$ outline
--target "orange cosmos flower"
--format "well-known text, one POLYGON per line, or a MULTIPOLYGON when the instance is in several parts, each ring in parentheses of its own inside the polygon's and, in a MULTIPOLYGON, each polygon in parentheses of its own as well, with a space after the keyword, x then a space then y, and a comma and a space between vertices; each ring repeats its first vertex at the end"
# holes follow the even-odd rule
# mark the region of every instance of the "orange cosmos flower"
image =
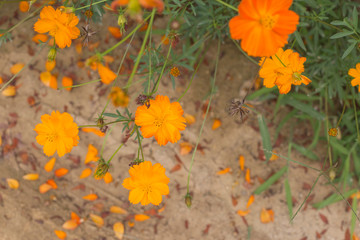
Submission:
POLYGON ((47 156, 51 156, 57 151, 59 158, 71 151, 74 146, 77 146, 79 138, 78 133, 78 128, 77 124, 73 121, 73 117, 68 113, 61 113, 58 111, 53 111, 50 115, 46 114, 41 116, 42 123, 36 125, 35 130, 38 135, 36 139, 39 144, 44 146, 44 152, 47 156))
POLYGON ((131 11, 132 12, 139 12, 140 10, 140 5, 145 8, 157 8, 159 14, 160 13, 162 12, 164 8, 164 4, 162 0, 116 0, 112 2, 111 7, 115 10, 116 7, 119 6, 123 6, 128 5, 128 7, 131 11))
POLYGON ((162 195, 166 195, 169 194, 169 186, 168 188, 169 178, 165 174, 165 168, 159 163, 153 164, 149 161, 140 162, 139 165, 133 165, 129 170, 130 177, 125 179, 124 180, 122 185, 127 189, 130 190, 129 196, 129 200, 132 204, 136 204, 140 202, 143 206, 151 203, 155 205, 159 205, 162 200, 162 195))
POLYGON ((180 131, 184 130, 186 126, 185 124, 186 120, 183 116, 183 110, 180 104, 177 102, 170 103, 169 97, 165 96, 158 95, 154 100, 149 98, 149 107, 145 105, 139 106, 136 111, 135 116, 135 125, 141 126, 141 130, 143 137, 148 138, 154 136, 160 146, 162 145, 166 145, 169 141, 173 143, 177 142, 181 138, 180 131))
POLYGON ((357 63, 356 66, 356 68, 353 68, 349 69, 348 74, 349 75, 355 78, 351 81, 351 85, 354 86, 359 85, 359 93, 360 91, 360 63, 357 63))
POLYGON ((295 12, 288 10, 292 3, 292 0, 242 0, 239 5, 238 8, 239 15, 232 18, 229 23, 230 33, 232 39, 241 40, 241 47, 248 55, 255 56, 270 56, 275 54, 278 49, 282 47, 287 43, 288 35, 294 32, 299 21, 299 17, 295 12))
POLYGON ((289 49, 285 51, 279 49, 275 55, 268 59, 262 58, 258 64, 263 66, 259 72, 260 77, 264 78, 264 86, 270 88, 276 85, 278 86, 280 94, 287 94, 291 89, 291 85, 299 85, 303 84, 308 85, 311 81, 310 79, 300 74, 304 71, 304 67, 303 63, 306 61, 306 57, 300 57, 299 54, 289 49))
POLYGON ((55 10, 52 6, 46 6, 41 10, 40 15, 40 19, 35 23, 34 28, 35 32, 44 33, 49 32, 49 35, 55 38, 55 41, 59 48, 71 47, 71 40, 77 38, 80 34, 80 30, 75 26, 78 24, 79 20, 76 14, 63 12, 58 9, 55 10))

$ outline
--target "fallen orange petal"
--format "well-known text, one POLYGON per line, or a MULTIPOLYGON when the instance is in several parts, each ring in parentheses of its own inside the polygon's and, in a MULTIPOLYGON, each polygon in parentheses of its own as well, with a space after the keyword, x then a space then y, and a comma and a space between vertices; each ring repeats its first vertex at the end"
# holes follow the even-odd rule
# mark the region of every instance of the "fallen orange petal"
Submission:
POLYGON ((194 116, 186 113, 185 112, 184 117, 186 121, 187 125, 193 125, 191 124, 195 123, 196 120, 194 116))
POLYGON ((55 176, 59 178, 67 174, 69 170, 65 168, 60 168, 56 170, 55 171, 55 176))
POLYGON ((82 52, 82 45, 84 44, 80 43, 78 43, 75 45, 75 49, 78 54, 81 54, 82 52))
POLYGON ((67 235, 64 231, 58 230, 54 230, 54 232, 59 239, 64 240, 65 239, 67 235))
POLYGON ((78 224, 80 224, 81 221, 79 216, 74 212, 71 212, 71 219, 73 220, 78 224))
POLYGON ((262 223, 266 223, 273 222, 274 220, 274 214, 273 210, 269 209, 270 210, 267 210, 263 208, 260 215, 260 219, 262 223))
POLYGON ((246 172, 245 178, 246 182, 251 183, 250 173, 250 169, 248 168, 247 167, 246 172))
POLYGON ((53 70, 56 64, 56 62, 54 59, 53 61, 47 60, 45 66, 47 71, 50 72, 53 70))
POLYGON ((129 227, 134 227, 135 223, 136 222, 130 221, 127 222, 129 227))
POLYGON ((69 230, 73 230, 78 227, 79 224, 75 221, 77 220, 72 219, 67 221, 62 225, 63 228, 69 230))
POLYGON ((240 169, 243 171, 244 170, 244 166, 245 160, 243 155, 240 155, 239 160, 240 169))
POLYGON ((62 79, 62 86, 64 87, 68 87, 66 88, 65 89, 65 90, 70 91, 72 90, 71 86, 73 86, 73 80, 69 77, 64 76, 62 79))
POLYGON ((0 75, 0 84, 4 83, 3 82, 3 79, 0 75))
POLYGON ((52 190, 52 186, 46 183, 45 183, 39 186, 39 191, 42 195, 43 194, 50 190, 51 188, 52 190))
POLYGON ((116 27, 109 26, 108 29, 108 30, 111 34, 112 36, 118 39, 121 38, 122 35, 120 31, 120 28, 116 27))
POLYGON ((231 168, 230 170, 230 167, 228 167, 224 169, 217 172, 216 174, 218 175, 222 175, 227 173, 230 172, 231 168))
POLYGON ((279 158, 278 155, 276 155, 277 152, 275 151, 272 152, 275 153, 274 155, 273 153, 269 160, 272 161, 274 161, 278 159, 279 158))
POLYGON ((87 154, 85 158, 85 164, 89 163, 89 162, 93 161, 95 162, 99 160, 99 157, 97 156, 98 152, 97 148, 95 147, 91 144, 88 145, 88 150, 87 154))
POLYGON ((8 185, 11 189, 18 189, 19 187, 19 182, 15 179, 11 178, 7 178, 6 180, 8 185))
POLYGON ((90 214, 90 217, 93 222, 97 225, 97 227, 101 228, 104 224, 104 222, 103 218, 99 216, 94 214, 90 214))
POLYGON ((90 176, 92 172, 93 171, 89 168, 87 168, 83 170, 80 176, 80 179, 86 178, 90 176))
POLYGON ((53 168, 55 164, 56 160, 56 158, 54 157, 51 159, 45 164, 44 169, 48 172, 52 171, 53 168))
POLYGON ((37 34, 32 38, 32 42, 33 41, 38 44, 39 44, 41 40, 41 42, 46 42, 48 39, 48 35, 44 34, 37 34))
POLYGON ((91 128, 82 128, 82 131, 85 132, 91 132, 101 137, 105 136, 105 133, 101 132, 99 129, 91 128))
POLYGON ((48 179, 46 183, 52 187, 53 189, 57 189, 58 188, 56 183, 53 179, 49 179, 49 181, 48 179))
POLYGON ((251 195, 248 200, 246 208, 249 208, 254 201, 254 195, 251 195))
POLYGON ((113 226, 113 230, 115 234, 116 237, 120 240, 123 238, 124 232, 124 225, 120 222, 116 222, 113 226))
POLYGON ((81 197, 86 200, 93 201, 97 199, 99 197, 95 194, 91 194, 81 197))
POLYGON ((250 213, 250 210, 244 210, 246 211, 240 210, 239 211, 238 209, 237 214, 241 216, 245 216, 250 213))
POLYGON ((107 184, 112 182, 113 181, 113 177, 112 176, 108 171, 103 178, 105 183, 107 183, 107 184))
POLYGON ((29 9, 29 5, 30 7, 29 2, 25 1, 20 1, 19 4, 19 8, 21 12, 27 12, 29 9))
POLYGON ((136 214, 134 217, 135 221, 144 221, 150 218, 149 216, 142 214, 136 214))
POLYGON ((164 211, 165 209, 165 204, 162 208, 158 209, 158 213, 160 213, 164 211))
POLYGON ((26 65, 23 63, 16 63, 18 64, 14 64, 10 69, 10 72, 15 75, 16 74, 22 70, 22 68, 26 65))
POLYGON ((189 154, 192 150, 193 149, 193 145, 188 142, 183 142, 181 143, 180 144, 180 155, 185 155, 189 154))
POLYGON ((212 127, 212 130, 215 130, 220 127, 222 123, 221 122, 219 119, 214 119, 212 127))
POLYGON ((120 207, 116 206, 111 206, 110 208, 110 212, 112 213, 123 214, 127 214, 127 211, 124 209, 120 207))
POLYGON ((23 176, 23 179, 28 180, 37 180, 39 178, 39 174, 27 174, 23 176))
POLYGON ((352 240, 359 240, 359 239, 354 233, 352 236, 352 240))
POLYGON ((16 95, 16 87, 11 85, 7 87, 2 91, 2 95, 6 96, 7 97, 11 97, 16 95))

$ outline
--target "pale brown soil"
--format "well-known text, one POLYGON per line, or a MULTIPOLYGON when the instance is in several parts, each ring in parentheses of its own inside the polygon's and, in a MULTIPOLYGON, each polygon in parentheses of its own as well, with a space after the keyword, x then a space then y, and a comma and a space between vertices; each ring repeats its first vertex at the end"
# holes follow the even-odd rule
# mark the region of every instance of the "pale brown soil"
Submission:
MULTIPOLYGON (((64 90, 56 91, 43 85, 39 79, 39 73, 45 70, 46 48, 37 56, 30 67, 22 72, 16 82, 19 87, 15 97, 7 98, 0 95, 0 134, 2 138, 0 161, 0 240, 28 240, 57 239, 53 231, 60 230, 63 223, 70 218, 71 210, 77 213, 85 220, 76 230, 67 231, 68 239, 115 239, 111 225, 118 221, 125 224, 125 239, 247 239, 249 226, 252 240, 344 239, 346 230, 350 227, 351 212, 347 211, 345 202, 339 202, 321 210, 312 209, 311 204, 321 200, 334 191, 322 178, 314 190, 312 198, 291 224, 289 218, 285 197, 283 178, 267 191, 256 197, 248 215, 244 217, 237 215, 237 210, 245 210, 247 199, 259 184, 258 177, 264 179, 288 163, 283 158, 267 164, 261 160, 261 139, 255 114, 250 114, 245 123, 239 124, 226 114, 224 108, 231 98, 239 96, 239 90, 245 82, 252 81, 256 74, 257 67, 242 56, 231 42, 223 45, 216 83, 218 91, 213 100, 211 111, 200 142, 203 149, 196 154, 190 185, 193 201, 191 210, 184 205, 186 189, 187 171, 190 165, 191 154, 181 157, 179 143, 159 147, 153 139, 144 139, 146 159, 163 164, 170 179, 170 194, 159 207, 153 206, 130 205, 127 199, 129 192, 120 185, 128 175, 128 165, 137 150, 136 142, 130 140, 114 159, 110 171, 115 181, 109 184, 89 178, 79 180, 79 175, 85 167, 84 161, 89 143, 100 149, 104 138, 80 131, 80 143, 71 153, 57 160, 55 168, 65 167, 71 171, 65 176, 56 180, 59 189, 39 194, 39 185, 50 178, 54 178, 54 174, 45 172, 43 166, 50 158, 46 157, 35 140, 36 134, 33 130, 42 115, 55 110, 70 112, 78 124, 91 124, 105 104, 109 88, 101 84, 91 84, 68 92, 64 90), (164 211, 144 222, 135 222, 134 227, 128 227, 128 221, 135 215, 152 209, 156 210, 164 206, 164 211), (251 170, 252 185, 246 183, 238 164, 238 155, 245 155, 245 166, 251 170), (260 222, 260 212, 262 208, 271 208, 275 214, 274 222, 266 224, 260 222), (105 225, 100 229, 87 217, 91 212, 105 218, 105 225), (126 215, 108 214, 111 205, 119 205, 130 213, 126 215), (6 178, 14 178, 20 181, 20 188, 14 191, 6 185, 6 178), (22 176, 28 173, 40 173, 40 179, 34 182, 22 180, 22 176), (93 202, 86 201, 81 197, 93 192, 99 195, 99 199, 93 202), (215 130, 210 129, 214 118, 221 118, 222 126, 215 130), (231 168, 231 174, 215 175, 218 171, 227 167, 231 168), (30 96, 35 97, 36 105, 32 107, 27 103, 30 96), (170 174, 170 170, 181 161, 181 169, 170 174), (5 146, 14 144, 17 140, 16 148, 4 152, 5 146), (84 185, 83 190, 73 189, 80 184, 84 185), (320 218, 320 213, 327 217, 328 223, 320 218)), ((194 115, 197 121, 183 132, 180 142, 187 141, 195 145, 202 121, 201 105, 210 88, 210 80, 213 69, 216 49, 212 47, 207 54, 205 63, 200 69, 191 88, 181 102, 185 112, 194 115)), ((4 80, 11 76, 10 67, 17 62, 26 62, 30 61, 29 49, 39 49, 30 39, 36 34, 32 31, 33 19, 13 32, 14 40, 0 47, 0 73, 4 80)), ((99 78, 96 72, 76 68, 78 56, 73 47, 60 51, 54 73, 59 73, 58 82, 66 74, 73 74, 76 84, 99 78)), ((295 202, 294 212, 309 193, 308 185, 312 185, 317 176, 316 172, 291 163, 288 177, 295 202)), ((174 92, 169 77, 165 76, 160 87, 160 93, 169 95, 174 100, 182 93, 189 82, 191 73, 182 72, 174 92)), ((103 26, 96 26, 98 34, 94 41, 101 40, 100 51, 115 43, 115 39, 109 36, 106 27, 109 23, 116 25, 114 18, 107 17, 103 26)), ((113 128, 104 151, 104 157, 109 159, 123 137, 121 126, 113 128)), ((274 102, 260 103, 253 102, 257 109, 266 115, 272 134, 280 118, 271 121, 274 102)), ((0 15, 10 17, 0 27, 4 28, 27 15, 19 12, 19 19, 13 18, 16 5, 2 7, 0 15)), ((134 112, 136 108, 134 100, 141 91, 141 86, 136 85, 129 90, 132 102, 128 108, 134 112)), ((286 138, 289 132, 285 130, 281 132, 284 138, 275 149, 281 154, 287 155, 286 138)), ((311 139, 311 133, 304 128, 295 130, 295 137, 311 139)), ((321 167, 320 163, 310 162, 293 152, 292 158, 317 168, 321 167)), ((111 66, 116 69, 124 51, 124 47, 114 52, 115 62, 111 66)), ((141 43, 137 38, 131 51, 135 54, 141 43)), ((91 54, 84 48, 83 60, 91 54)), ((118 86, 123 86, 127 80, 123 76, 118 86)), ((281 116, 288 109, 280 109, 281 116)), ((107 112, 112 112, 115 108, 111 106, 107 112)))

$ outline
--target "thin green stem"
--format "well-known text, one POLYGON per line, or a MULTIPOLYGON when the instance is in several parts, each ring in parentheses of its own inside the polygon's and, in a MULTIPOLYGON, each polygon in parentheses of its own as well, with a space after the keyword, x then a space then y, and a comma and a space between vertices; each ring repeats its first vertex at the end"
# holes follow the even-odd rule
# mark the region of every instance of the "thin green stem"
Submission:
POLYGON ((281 60, 277 55, 276 53, 275 55, 276 57, 284 67, 287 67, 281 60))
POLYGON ((108 0, 101 0, 101 1, 93 3, 92 4, 81 7, 74 9, 74 11, 80 10, 88 7, 96 5, 103 2, 106 2, 108 0))
POLYGON ((102 157, 104 148, 106 144, 107 138, 110 134, 112 130, 112 128, 110 128, 110 129, 105 136, 102 146, 100 153, 101 158, 102 157))
POLYGON ((326 122, 326 132, 328 149, 329 163, 330 167, 332 167, 332 157, 330 143, 330 137, 328 133, 327 132, 329 128, 328 110, 328 90, 329 89, 325 88, 325 106, 326 122))
MULTIPOLYGON (((103 126, 105 126, 120 122, 130 122, 133 120, 129 120, 128 119, 124 120, 119 120, 107 123, 104 123, 103 126)), ((91 124, 93 125, 82 125, 78 126, 78 128, 93 127, 98 127, 98 125, 97 125, 91 124)))
POLYGON ((345 102, 343 108, 342 113, 337 123, 336 127, 337 129, 339 125, 345 112, 346 107, 345 102))
POLYGON ((139 147, 142 157, 142 162, 144 161, 144 157, 142 145, 141 140, 141 135, 138 129, 138 127, 139 126, 135 125, 137 136, 139 147))
POLYGON ((356 108, 355 97, 353 97, 353 99, 354 113, 356 122, 357 136, 358 141, 360 141, 359 126, 358 121, 356 108))
MULTIPOLYGON (((135 63, 131 74, 127 82, 126 87, 127 89, 130 85, 131 86, 133 78, 134 78, 136 72, 143 54, 145 48, 146 42, 148 38, 150 31, 151 30, 154 18, 156 9, 154 8, 150 16, 150 21, 141 47, 140 52, 139 52, 135 63)), ((149 16, 148 17, 149 19, 149 16)))
POLYGON ((258 65, 258 62, 249 56, 240 46, 233 38, 234 45, 235 44, 239 50, 243 53, 243 55, 253 63, 257 65, 258 65))
POLYGON ((121 148, 124 144, 125 143, 121 143, 118 148, 117 148, 113 154, 107 162, 107 164, 109 164, 113 158, 121 148))
POLYGON ((162 76, 166 67, 169 56, 172 48, 172 44, 168 44, 170 45, 168 51, 165 61, 160 74, 155 85, 154 86, 152 91, 150 95, 152 95, 157 92, 162 76))
POLYGON ((216 1, 229 8, 235 11, 237 11, 239 10, 235 7, 221 0, 216 0, 216 1))
MULTIPOLYGON (((198 145, 200 141, 205 122, 207 118, 211 103, 213 95, 214 94, 210 94, 209 101, 206 111, 204 119, 202 123, 201 127, 197 140, 192 156, 190 167, 188 172, 187 185, 187 194, 191 193, 190 192, 189 189, 189 185, 191 173, 198 145)), ((211 92, 212 93, 214 92, 216 79, 218 64, 220 56, 220 49, 221 43, 219 39, 218 43, 218 47, 216 60, 215 65, 214 80, 212 81, 211 92)))
POLYGON ((149 70, 147 88, 147 94, 150 95, 150 83, 152 75, 152 66, 151 55, 151 51, 152 47, 151 46, 152 32, 152 28, 151 28, 149 40, 149 53, 148 51, 149 55, 149 70))
POLYGON ((93 83, 102 81, 100 80, 102 79, 98 79, 94 80, 87 82, 75 85, 69 86, 64 86, 57 89, 60 90, 67 88, 74 88, 83 86, 93 83))

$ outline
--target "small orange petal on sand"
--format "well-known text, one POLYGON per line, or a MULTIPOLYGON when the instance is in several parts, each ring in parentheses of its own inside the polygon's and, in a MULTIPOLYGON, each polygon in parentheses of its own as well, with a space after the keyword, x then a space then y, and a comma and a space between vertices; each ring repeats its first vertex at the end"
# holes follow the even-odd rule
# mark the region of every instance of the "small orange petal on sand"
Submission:
POLYGON ((191 124, 195 123, 196 119, 194 116, 186 113, 185 112, 184 117, 186 121, 187 125, 193 125, 191 124))
POLYGON ((16 95, 16 87, 11 85, 7 87, 1 92, 2 94, 3 95, 7 97, 12 97, 16 95))
POLYGON ((237 214, 241 216, 245 216, 249 214, 250 212, 250 210, 244 210, 246 211, 240 210, 239 211, 238 209, 237 214))
POLYGON ((90 176, 92 172, 93 171, 89 168, 87 168, 83 170, 80 176, 80 179, 86 178, 90 176))
POLYGON ((71 219, 73 220, 78 224, 80 224, 81 221, 79 216, 74 212, 71 212, 71 219))
POLYGON ((240 169, 243 171, 244 170, 244 166, 245 160, 243 155, 240 155, 239 160, 240 169))
POLYGON ((47 60, 45 66, 47 71, 50 72, 53 70, 56 65, 56 61, 54 59, 53 61, 47 60))
POLYGON ((254 201, 254 195, 251 195, 248 200, 246 208, 249 208, 254 201))
POLYGON ((73 86, 73 80, 69 77, 64 76, 62 79, 62 85, 63 87, 67 87, 69 88, 65 88, 65 90, 70 91, 73 89, 69 86, 73 86))
POLYGON ((65 239, 67 235, 64 231, 58 230, 54 230, 54 232, 59 239, 64 240, 65 239))
POLYGON ((38 179, 39 178, 39 174, 27 174, 23 176, 23 179, 28 180, 32 180, 33 181, 38 179))
POLYGON ((93 161, 95 162, 99 160, 99 157, 97 156, 98 152, 97 148, 95 147, 91 144, 89 144, 88 147, 88 151, 85 158, 85 164, 89 163, 89 162, 93 161))
POLYGON ((134 227, 135 223, 136 222, 130 221, 127 222, 129 227, 134 227))
POLYGON ((76 220, 72 219, 67 221, 62 225, 63 228, 69 230, 73 230, 78 227, 79 224, 78 224, 76 220))
POLYGON ((82 48, 83 44, 82 43, 78 43, 75 45, 75 49, 78 54, 81 54, 82 52, 82 48))
POLYGON ((192 150, 193 149, 193 145, 188 142, 183 142, 181 143, 180 144, 180 155, 185 155, 189 154, 192 150))
POLYGON ((52 189, 52 186, 46 183, 45 183, 39 186, 39 191, 42 195, 43 194, 52 189))
POLYGON ((274 214, 273 210, 269 209, 270 210, 267 210, 263 208, 261 211, 260 218, 260 219, 262 223, 266 223, 273 222, 274 220, 274 214))
POLYGON ((216 174, 218 175, 222 175, 230 172, 231 168, 230 170, 230 167, 228 167, 224 169, 217 172, 216 174))
POLYGON ((359 239, 354 233, 352 236, 352 240, 359 240, 359 239))
POLYGON ((45 164, 44 169, 48 172, 52 171, 53 168, 55 164, 56 160, 56 158, 54 157, 51 159, 45 164))
POLYGON ((18 189, 19 187, 19 182, 15 179, 11 178, 7 178, 6 180, 8 185, 11 189, 18 189))
POLYGON ((99 216, 94 214, 90 214, 90 217, 93 222, 97 225, 97 227, 101 228, 104 224, 104 222, 103 218, 99 216))
POLYGON ((115 235, 119 240, 123 239, 124 231, 124 227, 123 223, 119 222, 116 222, 113 226, 113 230, 115 234, 115 235))
POLYGON ((144 221, 150 218, 149 216, 142 214, 137 214, 134 216, 134 220, 137 221, 144 221))
POLYGON ((57 189, 58 187, 56 183, 53 179, 49 179, 49 181, 48 179, 46 183, 52 187, 53 189, 57 189))
POLYGON ((112 182, 113 181, 113 177, 112 176, 108 171, 103 178, 105 183, 107 183, 107 184, 112 182))
POLYGON ((247 167, 246 172, 245 178, 246 182, 251 183, 250 173, 250 169, 248 168, 247 167))
POLYGON ((3 78, 1 76, 0 78, 0 84, 4 83, 3 82, 3 78))
POLYGON ((108 30, 111 34, 111 35, 117 39, 121 38, 122 35, 120 31, 120 28, 116 27, 109 26, 108 29, 108 30))
POLYGON ((60 168, 56 170, 55 171, 55 176, 59 178, 67 174, 69 170, 65 168, 60 168))
POLYGON ((99 197, 95 194, 91 194, 87 195, 82 197, 82 198, 89 201, 93 201, 97 199, 99 197))
POLYGON ((124 209, 120 207, 116 206, 111 206, 110 208, 110 212, 112 213, 123 214, 127 214, 127 211, 124 209))
POLYGON ((15 75, 16 74, 20 71, 21 71, 21 69, 26 65, 23 63, 16 63, 18 64, 14 64, 10 69, 10 72, 15 75))
POLYGON ((82 131, 85 132, 91 132, 101 137, 105 136, 105 133, 101 132, 99 129, 91 128, 82 128, 82 131))
POLYGON ((160 213, 164 211, 165 209, 165 204, 162 208, 158 209, 158 213, 160 213))
POLYGON ((55 89, 57 89, 57 80, 55 75, 53 75, 49 72, 43 72, 41 73, 40 74, 40 79, 43 84, 48 87, 55 89))
POLYGON ((214 119, 212 127, 212 130, 215 130, 220 127, 222 123, 221 122, 219 119, 214 119))
POLYGON ((19 10, 22 12, 27 12, 29 9, 29 2, 25 1, 20 1, 19 4, 19 10))
POLYGON ((274 151, 272 152, 275 153, 274 155, 273 153, 269 160, 272 161, 274 161, 278 159, 280 157, 277 155, 276 154, 278 152, 274 151))
POLYGON ((38 44, 39 44, 41 40, 41 42, 46 42, 48 39, 48 35, 44 34, 37 34, 32 38, 32 42, 33 41, 38 44))

